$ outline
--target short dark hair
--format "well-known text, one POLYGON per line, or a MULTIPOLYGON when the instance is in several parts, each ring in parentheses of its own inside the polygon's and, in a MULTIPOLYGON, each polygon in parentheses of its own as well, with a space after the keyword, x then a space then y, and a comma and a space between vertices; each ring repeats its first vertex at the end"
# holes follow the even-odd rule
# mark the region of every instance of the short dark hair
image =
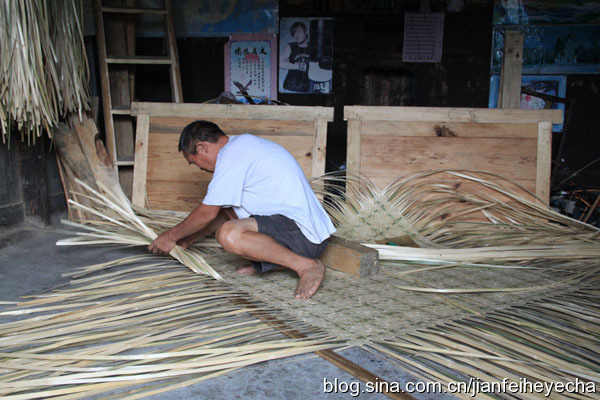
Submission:
POLYGON ((297 29, 301 28, 304 32, 306 35, 307 31, 307 28, 305 24, 303 22, 297 21, 290 27, 290 33, 292 38, 297 30, 297 29))
POLYGON ((186 154, 196 154, 196 143, 203 141, 205 142, 216 143, 221 136, 226 136, 224 132, 214 123, 202 120, 198 120, 189 124, 183 129, 181 133, 178 147, 178 151, 186 154))

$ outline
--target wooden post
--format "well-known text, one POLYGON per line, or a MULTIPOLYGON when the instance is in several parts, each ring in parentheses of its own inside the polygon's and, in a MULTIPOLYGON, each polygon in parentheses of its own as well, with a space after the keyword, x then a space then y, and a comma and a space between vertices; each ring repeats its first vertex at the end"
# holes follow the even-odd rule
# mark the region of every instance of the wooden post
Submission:
POLYGON ((146 184, 147 162, 148 152, 149 130, 149 115, 139 114, 137 118, 135 156, 132 199, 132 204, 136 206, 145 207, 146 203, 146 184))
POLYGON ((552 130, 552 122, 543 121, 538 123, 538 134, 536 172, 536 194, 544 205, 548 205, 550 197, 550 186, 551 164, 551 152, 552 130))
POLYGON ((505 36, 505 42, 501 78, 500 97, 498 103, 500 108, 520 108, 521 86, 522 77, 523 43, 523 32, 512 30, 507 30, 505 36))

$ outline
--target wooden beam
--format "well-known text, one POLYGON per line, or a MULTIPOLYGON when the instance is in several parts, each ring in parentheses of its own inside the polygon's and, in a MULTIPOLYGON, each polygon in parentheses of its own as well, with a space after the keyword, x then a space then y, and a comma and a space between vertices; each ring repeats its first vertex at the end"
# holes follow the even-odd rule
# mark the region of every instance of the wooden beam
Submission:
POLYGON ((536 195, 541 200, 544 205, 548 205, 550 197, 551 159, 552 124, 551 122, 539 122, 538 127, 537 158, 536 163, 536 195))
POLYGON ((464 108, 430 107, 415 107, 393 106, 389 107, 367 106, 344 106, 344 119, 348 120, 357 119, 364 120, 409 121, 466 122, 499 123, 537 123, 543 121, 549 121, 556 124, 562 123, 563 117, 561 110, 543 110, 464 108))
POLYGON ((523 50, 523 32, 515 30, 507 30, 505 34, 505 42, 502 69, 502 75, 500 91, 499 108, 506 109, 520 109, 521 88, 522 74, 523 50))
POLYGON ((347 138, 347 161, 346 170, 350 173, 358 173, 360 169, 361 141, 361 119, 348 119, 347 138))
POLYGON ((149 129, 149 115, 139 115, 137 118, 136 134, 135 155, 132 200, 132 204, 136 206, 145 207, 146 201, 146 180, 148 161, 147 163, 148 151, 149 129))
POLYGON ((144 102, 134 102, 131 107, 132 111, 132 115, 147 114, 151 116, 170 117, 192 117, 196 119, 211 119, 222 118, 262 120, 266 119, 277 120, 310 121, 319 120, 333 121, 333 107, 325 107, 289 106, 263 105, 217 104, 172 103, 144 102))
POLYGON ((379 273, 379 265, 378 261, 379 255, 376 250, 348 240, 333 236, 330 239, 327 247, 319 259, 329 267, 348 274, 359 277, 365 277, 379 273))

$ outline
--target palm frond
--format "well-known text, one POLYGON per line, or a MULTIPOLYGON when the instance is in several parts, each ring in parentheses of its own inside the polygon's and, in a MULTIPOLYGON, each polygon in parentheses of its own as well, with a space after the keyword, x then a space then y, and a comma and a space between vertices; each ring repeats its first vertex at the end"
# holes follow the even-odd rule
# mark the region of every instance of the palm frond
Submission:
MULTIPOLYGON (((63 223, 83 230, 83 232, 78 232, 76 237, 59 240, 56 245, 90 245, 103 244, 148 245, 157 237, 156 228, 170 227, 184 219, 169 218, 167 223, 151 223, 151 218, 140 216, 133 210, 130 202, 121 190, 110 189, 101 182, 95 182, 104 193, 101 193, 82 181, 76 180, 79 185, 88 192, 75 194, 90 201, 94 206, 87 206, 73 200, 69 199, 71 205, 89 215, 100 218, 97 220, 90 219, 78 222, 62 221, 63 223)), ((204 259, 198 247, 194 246, 188 249, 177 246, 169 254, 196 273, 209 275, 217 279, 222 279, 219 273, 212 268, 204 259)), ((208 246, 214 245, 211 242, 208 246)))
POLYGON ((249 296, 209 277, 195 275, 182 266, 155 256, 144 256, 142 260, 132 257, 81 269, 67 286, 22 302, 0 313, 0 397, 33 399, 60 396, 79 398, 117 393, 135 398, 140 398, 214 377, 256 363, 340 346, 339 340, 328 335, 263 304, 252 301, 249 296), (296 338, 290 338, 279 330, 284 327, 299 332, 296 338), (14 320, 15 316, 26 317, 14 320))

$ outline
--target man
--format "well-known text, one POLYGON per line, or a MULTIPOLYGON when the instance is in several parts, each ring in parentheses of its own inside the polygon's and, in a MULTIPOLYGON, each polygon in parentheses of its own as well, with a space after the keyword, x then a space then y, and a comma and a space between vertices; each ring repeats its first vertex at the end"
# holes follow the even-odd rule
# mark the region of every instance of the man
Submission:
POLYGON ((284 267, 294 270, 299 275, 299 281, 295 294, 295 298, 308 299, 315 293, 324 279, 325 267, 318 257, 326 247, 328 238, 335 230, 331 221, 316 197, 296 160, 281 145, 249 134, 229 137, 215 124, 205 121, 196 121, 183 128, 179 143, 179 150, 188 162, 214 174, 202 203, 182 222, 159 236, 147 247, 153 253, 168 254, 176 244, 186 247, 196 239, 212 233, 225 250, 253 261, 253 265, 240 268, 239 273, 249 274, 284 267))

